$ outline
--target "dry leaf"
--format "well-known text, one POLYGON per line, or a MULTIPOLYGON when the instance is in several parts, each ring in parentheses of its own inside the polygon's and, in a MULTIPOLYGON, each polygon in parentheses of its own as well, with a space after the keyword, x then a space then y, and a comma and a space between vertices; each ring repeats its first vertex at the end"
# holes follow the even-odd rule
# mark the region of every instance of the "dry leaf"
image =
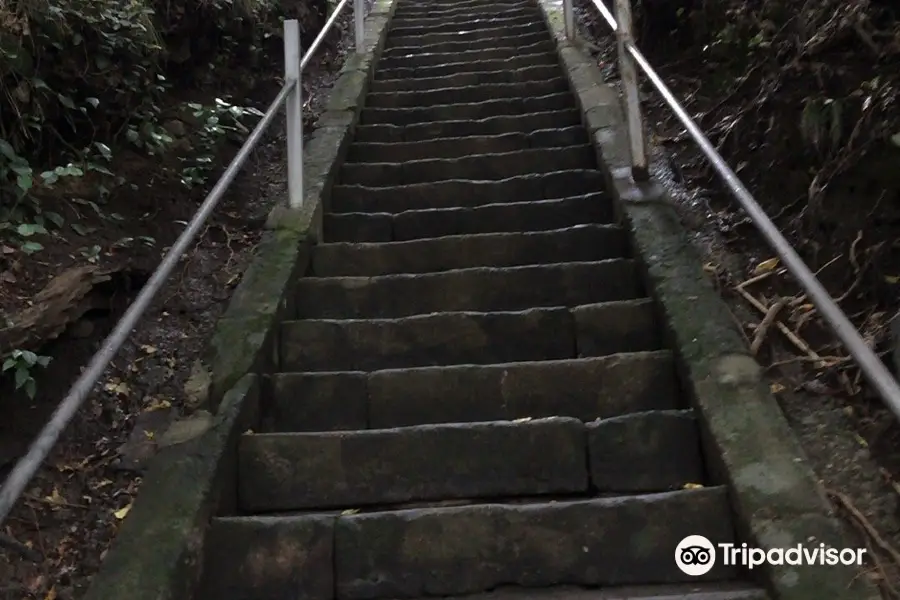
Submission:
POLYGON ((48 503, 56 505, 61 505, 66 503, 65 498, 61 495, 56 487, 54 487, 50 495, 44 498, 48 503))
POLYGON ((108 392, 119 395, 124 396, 130 395, 130 389, 127 383, 121 381, 117 379, 113 379, 105 384, 104 389, 108 392))
POLYGON ((166 399, 151 399, 147 406, 142 410, 145 412, 153 412, 151 411, 166 409, 171 408, 171 402, 166 399))
POLYGON ((758 275, 769 272, 773 270, 777 267, 779 263, 779 259, 776 257, 765 260, 758 264, 754 270, 753 274, 758 275))
POLYGON ((359 513, 359 509, 347 509, 341 512, 342 515, 353 515, 359 513))
POLYGON ((777 394, 782 392, 785 390, 785 386, 777 382, 773 382, 775 383, 770 384, 770 392, 773 394, 777 394))
POLYGON ((131 508, 132 504, 130 503, 122 508, 114 512, 115 519, 123 520, 127 516, 131 508))
POLYGON ((885 276, 884 279, 887 283, 891 284, 895 284, 900 283, 900 276, 885 276))
POLYGON ((157 348, 153 346, 149 345, 143 345, 139 348, 146 354, 151 355, 156 353, 157 352, 157 348))
POLYGON ((52 586, 45 596, 45 600, 54 600, 57 598, 57 594, 55 586, 52 586))
POLYGON ((704 487, 702 484, 696 483, 688 483, 684 484, 683 489, 687 490, 696 489, 701 489, 704 487))

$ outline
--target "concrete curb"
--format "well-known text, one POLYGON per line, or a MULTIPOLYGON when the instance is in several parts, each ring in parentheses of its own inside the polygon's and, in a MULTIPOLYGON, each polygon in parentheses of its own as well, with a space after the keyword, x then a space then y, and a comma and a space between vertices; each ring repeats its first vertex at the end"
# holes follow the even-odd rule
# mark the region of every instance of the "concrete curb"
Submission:
POLYGON ((272 366, 277 326, 283 314, 292 311, 295 282, 307 271, 311 246, 321 235, 321 217, 328 205, 330 189, 350 143, 375 64, 383 48, 395 4, 393 0, 377 0, 365 22, 365 55, 348 57, 311 141, 305 147, 304 163, 305 205, 300 211, 287 210, 283 199, 271 213, 261 242, 201 358, 195 364, 185 390, 191 415, 175 423, 160 441, 161 452, 153 459, 138 497, 86 595, 85 600, 124 598, 131 600, 191 600, 201 579, 204 538, 211 516, 234 513, 236 504, 237 440, 242 432, 258 426, 260 397, 258 375, 272 366))
MULTIPOLYGON (((604 82, 599 69, 577 42, 565 40, 561 5, 551 0, 538 0, 547 24, 557 44, 560 60, 577 98, 613 196, 620 221, 629 231, 636 257, 641 257, 648 286, 666 320, 669 346, 678 354, 681 378, 700 420, 707 454, 718 462, 708 465, 714 483, 727 483, 740 534, 749 544, 766 550, 801 545, 811 549, 822 543, 835 548, 850 548, 858 545, 837 520, 801 448, 737 330, 725 304, 703 272, 699 254, 691 244, 664 189, 656 183, 636 184, 632 179, 625 121, 617 90, 604 82)), ((840 566, 801 566, 784 565, 766 567, 751 573, 778 600, 848 599, 873 600, 882 597, 875 585, 855 568, 840 566)))

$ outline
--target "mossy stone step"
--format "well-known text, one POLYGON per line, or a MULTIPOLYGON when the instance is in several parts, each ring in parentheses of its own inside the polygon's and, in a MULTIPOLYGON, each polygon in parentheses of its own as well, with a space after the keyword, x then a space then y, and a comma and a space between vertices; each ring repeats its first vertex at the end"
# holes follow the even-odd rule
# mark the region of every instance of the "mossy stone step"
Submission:
POLYGON ((520 115, 505 115, 475 120, 440 121, 404 126, 386 124, 376 125, 361 125, 356 129, 355 143, 387 143, 433 141, 440 139, 457 139, 462 137, 502 135, 512 133, 529 133, 537 130, 558 129, 579 126, 580 130, 581 117, 577 107, 563 110, 549 111, 520 115))
POLYGON ((399 213, 330 213, 324 217, 324 237, 327 242, 380 242, 407 241, 445 236, 513 232, 538 232, 566 228, 586 223, 607 224, 615 219, 611 201, 602 192, 561 199, 514 203, 501 203, 470 207, 412 210, 399 213))
POLYGON ((386 428, 438 423, 471 422, 566 416, 588 421, 639 412, 682 408, 673 356, 669 351, 618 353, 602 357, 553 361, 534 361, 487 365, 465 365, 396 369, 373 372, 278 373, 271 376, 264 409, 266 431, 323 431, 345 429, 386 428))
POLYGON ((614 225, 593 225, 587 224, 564 229, 539 232, 513 232, 447 236, 399 242, 373 243, 327 243, 318 245, 313 251, 311 275, 320 277, 343 276, 370 276, 403 273, 428 273, 474 267, 511 267, 531 264, 594 261, 626 256, 629 250, 624 230, 614 225))

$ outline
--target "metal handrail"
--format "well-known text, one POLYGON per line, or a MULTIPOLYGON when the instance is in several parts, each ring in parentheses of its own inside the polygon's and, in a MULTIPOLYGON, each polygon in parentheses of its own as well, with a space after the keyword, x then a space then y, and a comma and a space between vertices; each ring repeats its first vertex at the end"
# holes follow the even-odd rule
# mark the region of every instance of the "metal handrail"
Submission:
MULTIPOLYGON (((302 92, 301 75, 349 0, 342 0, 334 10, 302 60, 298 21, 286 20, 284 24, 285 59, 285 81, 282 88, 197 211, 190 222, 163 259, 151 277, 88 364, 29 448, 25 456, 20 459, 0 487, 0 526, 4 522, 29 483, 45 460, 60 436, 96 385, 103 373, 129 336, 203 226, 242 167, 271 124, 282 105, 286 105, 287 119, 289 202, 292 209, 302 206, 302 92)), ((354 0, 355 40, 357 54, 364 49, 364 0, 354 0)), ((0 547, 14 545, 8 540, 4 540, 0 547)))
MULTIPOLYGON (((811 302, 823 316, 859 366, 864 375, 896 417, 900 420, 900 386, 877 355, 866 343, 856 328, 777 228, 762 208, 675 97, 636 46, 631 36, 630 10, 619 12, 623 5, 629 4, 631 0, 616 0, 617 11, 623 22, 621 28, 602 0, 592 0, 607 23, 617 34, 620 49, 624 48, 628 55, 619 55, 620 62, 633 60, 644 73, 679 119, 728 188, 790 272, 804 290, 811 302)), ((636 81, 629 82, 623 79, 623 84, 633 86, 633 90, 626 94, 626 112, 639 114, 640 108, 637 102, 636 81)), ((639 146, 638 163, 633 158, 632 164, 639 164, 646 156, 643 147, 643 132, 629 128, 632 149, 639 146)), ((568 38, 574 39, 574 26, 566 31, 568 38)), ((635 119, 629 119, 629 124, 641 121, 639 116, 635 119)), ((564 0, 570 12, 572 0, 564 0)))

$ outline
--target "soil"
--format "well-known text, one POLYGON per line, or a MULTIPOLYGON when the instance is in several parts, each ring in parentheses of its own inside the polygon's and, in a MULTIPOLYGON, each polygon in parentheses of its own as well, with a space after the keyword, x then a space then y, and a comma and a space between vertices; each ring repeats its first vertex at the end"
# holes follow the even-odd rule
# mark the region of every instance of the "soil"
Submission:
MULTIPOLYGON (((651 148, 651 171, 669 190, 677 211, 750 345, 759 337, 757 357, 770 379, 770 385, 828 495, 847 526, 869 550, 871 575, 881 582, 885 597, 900 598, 900 438, 899 422, 870 389, 837 339, 804 296, 737 202, 720 183, 697 146, 650 83, 642 81, 643 112, 651 148), (760 328, 765 313, 780 301, 785 302, 772 326, 760 328), (794 334, 790 340, 780 328, 794 334)), ((805 100, 824 93, 817 78, 794 72, 776 61, 745 56, 715 62, 682 34, 666 37, 657 24, 646 30, 639 44, 652 65, 737 174, 887 365, 893 366, 890 321, 900 307, 896 286, 900 263, 895 240, 900 239, 900 221, 892 217, 897 206, 896 151, 878 140, 878 129, 891 131, 887 118, 871 127, 876 134, 862 141, 849 141, 831 162, 799 144, 804 132, 797 130, 805 100), (830 182, 822 195, 808 192, 817 174, 830 182), (832 169, 842 159, 841 169, 832 169)), ((895 72, 897 59, 886 52, 880 63, 839 41, 815 58, 833 78, 827 82, 833 96, 848 95, 882 73, 895 72)), ((581 34, 594 45, 593 53, 609 81, 618 81, 615 39, 590 0, 575 0, 581 34)), ((743 6, 736 0, 726 6, 743 6)))
MULTIPOLYGON (((0 598, 69 600, 83 595, 140 486, 142 471, 154 451, 153 435, 181 413, 184 383, 251 257, 270 208, 284 197, 286 187, 284 122, 280 116, 251 156, 201 234, 57 444, 2 528, 0 534, 31 549, 31 553, 0 548, 0 598)), ((32 307, 45 343, 39 353, 53 358, 47 367, 36 372, 37 393, 33 400, 14 390, 10 377, 0 382, 0 481, 7 475, 41 428, 193 214, 239 147, 242 138, 222 147, 207 184, 189 190, 168 167, 167 160, 119 151, 115 170, 136 186, 113 193, 95 209, 66 201, 78 191, 66 189, 66 197, 42 198, 42 206, 68 217, 77 208, 85 236, 70 233, 40 240, 46 249, 32 256, 19 255, 16 249, 0 245, 0 315, 16 315, 32 307), (52 292, 39 293, 53 280, 52 292)), ((282 54, 270 57, 271 72, 240 68, 217 74, 213 84, 179 89, 173 105, 189 100, 209 105, 216 97, 240 99, 240 104, 264 111, 281 87, 282 54)), ((349 10, 304 73, 305 133, 309 135, 353 40, 349 10)))

